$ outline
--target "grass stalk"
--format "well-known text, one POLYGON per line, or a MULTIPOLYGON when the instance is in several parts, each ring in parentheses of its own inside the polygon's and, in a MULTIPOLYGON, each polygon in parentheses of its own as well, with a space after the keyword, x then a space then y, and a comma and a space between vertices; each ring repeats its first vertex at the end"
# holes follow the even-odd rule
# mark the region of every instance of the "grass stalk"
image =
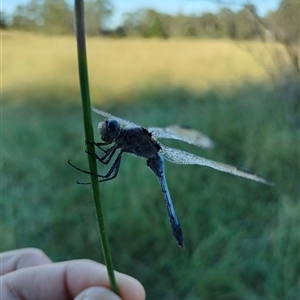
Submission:
MULTIPOLYGON (((94 137, 91 114, 91 106, 88 77, 87 58, 85 38, 84 11, 84 5, 83 0, 75 0, 75 9, 76 31, 77 46, 78 60, 79 76, 81 92, 85 137, 86 141, 94 141, 94 137)), ((94 198, 96 212, 100 234, 102 248, 107 269, 110 282, 111 288, 118 295, 118 289, 114 273, 114 269, 113 265, 107 236, 105 226, 104 216, 101 202, 98 178, 91 175, 91 181, 94 198)), ((96 160, 94 155, 88 155, 88 161, 91 174, 98 174, 96 160)), ((95 146, 91 143, 87 143, 87 151, 91 153, 95 153, 95 146)))

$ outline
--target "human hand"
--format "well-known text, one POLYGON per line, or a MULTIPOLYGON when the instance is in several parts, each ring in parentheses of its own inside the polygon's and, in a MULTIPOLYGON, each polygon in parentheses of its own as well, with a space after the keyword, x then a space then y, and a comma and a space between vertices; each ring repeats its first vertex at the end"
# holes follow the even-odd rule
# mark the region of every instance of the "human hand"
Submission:
POLYGON ((38 249, 30 248, 21 249, 0 253, 0 263, 1 299, 47 300, 49 299, 66 300, 72 299, 77 300, 141 300, 145 300, 145 291, 141 284, 135 279, 127 275, 115 271, 117 284, 119 289, 120 297, 110 290, 109 280, 105 266, 96 262, 85 259, 54 263, 50 259, 45 253, 38 249))

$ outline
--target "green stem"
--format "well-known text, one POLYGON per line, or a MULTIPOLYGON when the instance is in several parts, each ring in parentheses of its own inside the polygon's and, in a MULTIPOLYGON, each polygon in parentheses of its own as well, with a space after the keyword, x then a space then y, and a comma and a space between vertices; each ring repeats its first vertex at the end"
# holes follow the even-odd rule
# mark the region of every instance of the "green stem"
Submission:
MULTIPOLYGON (((94 141, 93 128, 92 124, 90 94, 89 90, 88 77, 87 59, 85 37, 84 12, 84 5, 83 0, 75 0, 76 35, 77 42, 78 62, 82 104, 85 136, 86 141, 94 141)), ((101 240, 102 248, 110 282, 111 288, 118 295, 118 289, 114 273, 114 269, 110 252, 108 240, 106 233, 104 218, 101 201, 100 200, 100 195, 98 179, 96 176, 91 176, 91 181, 94 198, 96 212, 101 240)), ((98 174, 96 160, 94 155, 88 155, 89 166, 91 174, 98 174)), ((95 153, 95 146, 91 143, 87 143, 87 151, 91 153, 95 153)))

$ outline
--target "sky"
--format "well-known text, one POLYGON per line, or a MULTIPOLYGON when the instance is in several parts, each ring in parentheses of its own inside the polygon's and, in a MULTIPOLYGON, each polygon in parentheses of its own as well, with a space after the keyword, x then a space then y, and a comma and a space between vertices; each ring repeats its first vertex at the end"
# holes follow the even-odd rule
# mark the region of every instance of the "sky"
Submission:
MULTIPOLYGON (((238 10, 245 4, 249 3, 254 4, 257 9, 258 14, 263 17, 269 10, 275 10, 279 7, 280 0, 126 0, 110 0, 113 6, 114 10, 113 14, 111 18, 110 27, 115 27, 122 23, 122 16, 124 13, 136 11, 140 9, 151 8, 159 12, 176 15, 176 14, 180 13, 188 15, 194 14, 199 15, 205 12, 210 12, 215 13, 219 11, 220 7, 228 7, 234 11, 238 10)), ((31 0, 1 0, 1 8, 0 10, 7 14, 12 14, 17 5, 23 5, 29 2, 31 0)), ((73 0, 67 0, 68 3, 73 4, 73 0)))

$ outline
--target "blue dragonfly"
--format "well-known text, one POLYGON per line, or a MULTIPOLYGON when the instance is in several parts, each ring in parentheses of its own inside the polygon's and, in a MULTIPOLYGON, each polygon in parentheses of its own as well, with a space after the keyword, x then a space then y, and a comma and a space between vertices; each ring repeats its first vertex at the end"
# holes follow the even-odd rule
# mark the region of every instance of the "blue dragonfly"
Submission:
MULTIPOLYGON (((176 164, 189 165, 197 165, 209 167, 217 170, 266 184, 270 185, 274 184, 251 172, 226 164, 207 159, 175 148, 168 147, 157 141, 157 139, 169 139, 178 140, 201 147, 208 148, 213 148, 214 144, 211 139, 199 131, 181 126, 175 125, 164 128, 156 127, 145 128, 132 122, 113 115, 107 112, 94 108, 93 111, 106 118, 105 121, 98 123, 98 131, 103 142, 91 142, 102 151, 103 155, 101 156, 96 155, 97 160, 104 164, 109 164, 116 153, 116 157, 109 171, 104 175, 96 175, 100 182, 108 181, 116 177, 120 167, 122 156, 126 152, 146 159, 147 165, 158 179, 165 202, 173 235, 179 246, 183 247, 183 236, 180 224, 176 214, 165 176, 164 165, 164 159, 176 164)), ((73 165, 72 166, 86 173, 90 173, 78 168, 73 165)))

